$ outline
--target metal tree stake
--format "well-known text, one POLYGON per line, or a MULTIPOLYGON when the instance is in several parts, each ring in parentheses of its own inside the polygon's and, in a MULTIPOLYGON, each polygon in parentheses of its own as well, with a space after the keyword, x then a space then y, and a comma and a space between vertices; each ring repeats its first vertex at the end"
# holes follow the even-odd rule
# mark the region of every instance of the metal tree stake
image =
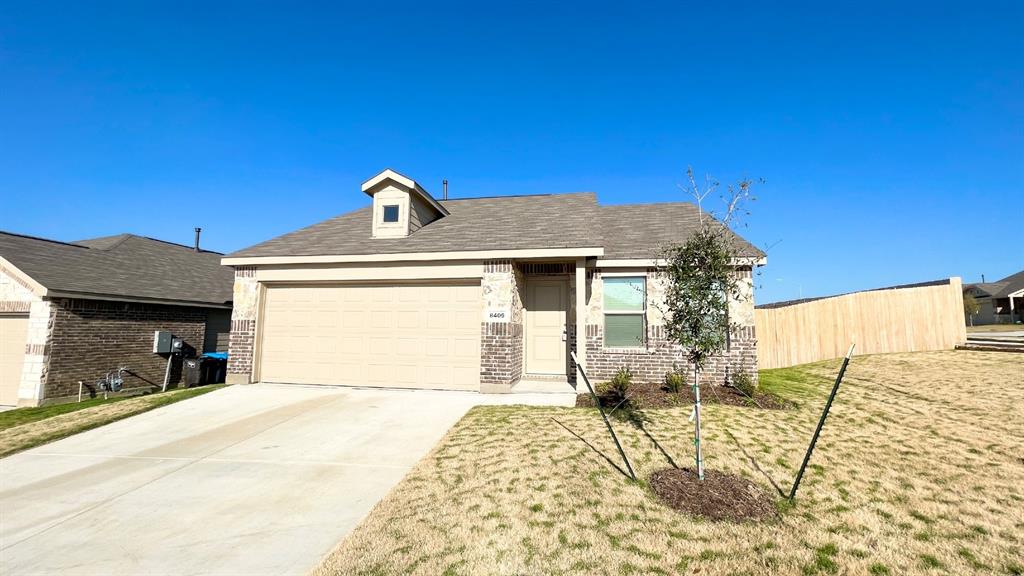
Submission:
POLYGON ((702 454, 701 423, 701 401, 699 379, 699 368, 697 363, 694 363, 694 386, 693 386, 695 401, 692 418, 695 422, 695 434, 696 460, 698 479, 704 481, 704 464, 702 454))
POLYGON ((828 399, 813 435, 800 468, 794 482, 788 499, 792 501, 795 497, 797 491, 816 444, 847 368, 851 359, 856 344, 851 344, 847 354, 844 359, 828 399))

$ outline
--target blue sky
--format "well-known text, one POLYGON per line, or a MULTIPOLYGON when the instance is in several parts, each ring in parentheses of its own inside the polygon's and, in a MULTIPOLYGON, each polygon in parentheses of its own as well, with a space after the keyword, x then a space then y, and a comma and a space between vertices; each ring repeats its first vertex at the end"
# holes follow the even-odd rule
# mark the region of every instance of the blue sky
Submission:
POLYGON ((763 302, 954 276, 995 279, 1024 267, 1024 44, 1022 3, 924 2, 750 3, 577 3, 335 4, 139 2, 112 4, 4 2, 0 15, 0 229, 67 240, 128 231, 189 244, 194 226, 203 226, 205 247, 228 252, 366 204, 358 184, 384 167, 399 169, 439 195, 441 178, 449 178, 452 197, 590 190, 605 203, 685 200, 679 189, 687 164, 726 183, 743 177, 763 178, 745 235, 770 253, 757 298, 763 302))

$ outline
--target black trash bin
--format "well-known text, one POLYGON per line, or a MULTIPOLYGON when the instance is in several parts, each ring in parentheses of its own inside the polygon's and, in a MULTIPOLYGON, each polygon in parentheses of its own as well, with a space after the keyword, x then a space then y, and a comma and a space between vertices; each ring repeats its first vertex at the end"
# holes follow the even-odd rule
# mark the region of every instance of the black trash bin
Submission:
POLYGON ((205 379, 204 383, 209 384, 221 383, 225 382, 226 377, 227 359, 227 353, 221 353, 211 352, 203 355, 203 371, 205 375, 205 379))
POLYGON ((184 387, 190 387, 202 385, 206 383, 206 375, 203 366, 203 358, 187 358, 183 359, 182 370, 182 376, 184 387))

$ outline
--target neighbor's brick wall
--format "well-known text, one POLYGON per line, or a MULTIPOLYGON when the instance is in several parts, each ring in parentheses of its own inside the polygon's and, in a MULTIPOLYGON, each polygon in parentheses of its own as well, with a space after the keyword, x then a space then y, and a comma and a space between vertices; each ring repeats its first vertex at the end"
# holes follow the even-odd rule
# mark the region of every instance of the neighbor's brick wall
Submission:
MULTIPOLYGON (((62 299, 51 302, 52 316, 43 397, 49 401, 77 395, 79 380, 83 381, 87 390, 93 389, 97 380, 120 366, 126 366, 124 390, 160 388, 163 384, 167 358, 152 352, 153 335, 156 330, 169 331, 196 350, 202 351, 207 310, 203 308, 91 300, 62 299)), ((171 385, 180 382, 180 360, 172 371, 171 385)))
MULTIPOLYGON (((682 348, 668 339, 662 318, 665 287, 664 281, 656 269, 638 270, 637 275, 647 275, 647 340, 645 348, 604 348, 603 285, 600 270, 588 274, 589 289, 586 330, 587 366, 588 376, 595 382, 609 380, 621 366, 629 366, 637 381, 660 382, 675 363, 687 373, 687 382, 692 382, 692 368, 686 360, 682 348)), ((735 371, 744 371, 757 379, 757 343, 753 317, 754 306, 751 270, 739 270, 745 295, 742 300, 730 302, 730 319, 741 326, 730 335, 728 350, 709 360, 702 374, 702 381, 724 385, 735 371)))
POLYGON ((250 383, 253 366, 253 362, 259 285, 255 277, 255 267, 237 267, 235 271, 235 278, 233 292, 233 306, 228 348, 228 383, 250 383))

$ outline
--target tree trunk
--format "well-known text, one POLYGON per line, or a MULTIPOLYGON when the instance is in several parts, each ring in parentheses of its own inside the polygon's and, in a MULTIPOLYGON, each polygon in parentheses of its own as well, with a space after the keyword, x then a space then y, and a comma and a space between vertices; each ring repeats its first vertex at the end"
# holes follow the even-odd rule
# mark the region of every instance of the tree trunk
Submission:
POLYGON ((694 390, 695 404, 694 408, 695 424, 695 436, 696 458, 697 471, 699 480, 703 481, 704 477, 704 465, 702 453, 701 420, 701 402, 698 365, 694 363, 694 390))

